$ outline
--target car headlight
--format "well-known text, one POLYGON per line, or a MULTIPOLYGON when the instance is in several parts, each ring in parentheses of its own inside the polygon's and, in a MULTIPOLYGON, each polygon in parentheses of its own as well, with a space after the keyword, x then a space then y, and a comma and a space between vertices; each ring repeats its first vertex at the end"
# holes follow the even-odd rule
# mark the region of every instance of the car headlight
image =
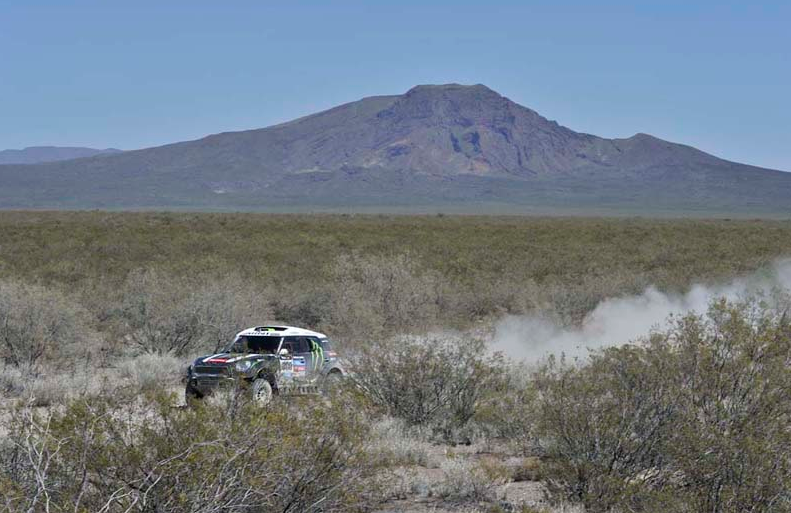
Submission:
POLYGON ((252 364, 253 363, 249 360, 242 360, 244 361, 240 361, 235 364, 235 369, 239 372, 245 372, 251 368, 252 364))

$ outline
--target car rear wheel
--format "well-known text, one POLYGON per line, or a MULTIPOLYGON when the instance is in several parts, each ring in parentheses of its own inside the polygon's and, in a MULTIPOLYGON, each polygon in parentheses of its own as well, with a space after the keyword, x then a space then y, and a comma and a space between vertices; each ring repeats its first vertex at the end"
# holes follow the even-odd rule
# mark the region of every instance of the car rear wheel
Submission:
POLYGON ((331 391, 339 387, 344 379, 342 373, 336 370, 332 370, 325 376, 324 376, 322 385, 325 391, 331 391))
POLYGON ((203 396, 199 391, 195 389, 189 381, 188 381, 185 388, 185 401, 187 405, 190 405, 193 401, 201 399, 203 396))
POLYGON ((264 405, 268 404, 271 400, 273 395, 273 390, 271 385, 265 378, 259 378, 254 380, 252 386, 252 396, 254 401, 259 404, 264 405))

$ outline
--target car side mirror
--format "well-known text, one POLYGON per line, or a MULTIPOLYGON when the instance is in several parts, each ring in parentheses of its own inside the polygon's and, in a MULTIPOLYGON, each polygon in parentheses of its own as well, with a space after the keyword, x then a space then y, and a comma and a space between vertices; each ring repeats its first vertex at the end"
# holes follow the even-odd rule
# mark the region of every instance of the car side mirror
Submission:
POLYGON ((284 348, 283 348, 279 351, 279 355, 282 357, 290 355, 288 349, 284 348))

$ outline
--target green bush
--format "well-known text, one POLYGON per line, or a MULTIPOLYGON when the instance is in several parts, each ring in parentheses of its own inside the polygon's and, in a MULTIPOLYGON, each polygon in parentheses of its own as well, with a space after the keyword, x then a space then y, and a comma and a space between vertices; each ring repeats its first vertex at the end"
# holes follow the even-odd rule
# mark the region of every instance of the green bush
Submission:
POLYGON ((0 493, 5 511, 150 512, 260 512, 264 511, 331 512, 363 510, 378 499, 377 469, 366 457, 363 447, 367 431, 360 412, 338 397, 331 406, 319 401, 287 405, 283 403, 264 409, 245 403, 235 403, 225 408, 200 407, 189 409, 172 408, 170 398, 163 396, 138 402, 100 397, 72 402, 63 410, 39 414, 27 407, 18 411, 0 450, 0 493))
POLYGON ((118 336, 126 339, 141 352, 162 354, 171 353, 179 356, 197 351, 210 351, 229 342, 238 331, 269 317, 268 303, 257 289, 240 278, 225 278, 212 281, 207 281, 178 277, 149 269, 140 269, 131 273, 121 290, 121 296, 116 314, 120 321, 118 336))
MULTIPOLYGON (((108 344, 126 344, 124 326, 115 326, 122 308, 128 312, 120 320, 138 326, 133 298, 123 298, 127 290, 134 295, 142 289, 133 286, 142 268, 160 278, 143 287, 156 312, 160 306, 189 319, 193 313, 183 307, 192 292, 219 286, 221 294, 199 293, 220 305, 233 304, 234 318, 246 320, 251 306, 255 324, 269 318, 322 328, 335 337, 366 341, 387 330, 429 326, 469 328, 479 320, 508 313, 520 314, 538 310, 567 323, 578 323, 602 298, 634 293, 651 284, 664 292, 680 292, 697 282, 712 283, 753 271, 791 252, 791 221, 606 219, 473 216, 381 216, 72 212, 1 212, 0 223, 0 278, 40 284, 77 299, 92 313, 108 344), (163 301, 157 300, 156 284, 178 286, 177 293, 163 301)), ((212 345, 205 339, 195 344, 212 345)))
POLYGON ((707 321, 689 317, 681 321, 673 337, 679 352, 680 376, 682 380, 680 419, 671 439, 670 452, 674 465, 691 491, 691 503, 700 511, 791 511, 791 417, 791 370, 791 322, 786 311, 772 310, 755 303, 729 304, 723 301, 712 306, 707 321))
POLYGON ((437 324, 441 306, 440 278, 436 273, 421 269, 416 260, 405 254, 397 254, 391 257, 353 255, 340 256, 330 270, 333 287, 330 298, 330 315, 332 324, 346 339, 366 341, 389 334, 410 332, 416 329, 432 327, 437 324))
POLYGON ((538 449, 534 430, 536 399, 536 389, 529 369, 520 364, 500 368, 498 376, 483 393, 472 420, 482 435, 488 438, 507 442, 510 448, 519 454, 532 457, 538 449))
POLYGON ((505 366, 501 356, 490 354, 484 342, 478 339, 447 336, 423 337, 401 337, 388 342, 368 344, 351 357, 354 381, 371 401, 391 416, 402 419, 410 425, 423 425, 431 427, 446 440, 452 440, 472 419, 485 396, 497 386, 505 366))
POLYGON ((0 286, 0 343, 3 347, 3 359, 5 363, 33 371, 42 359, 55 359, 80 350, 76 347, 78 342, 83 342, 83 346, 89 346, 92 341, 91 333, 87 326, 87 316, 84 311, 59 292, 36 285, 26 284, 14 281, 1 281, 0 286))
POLYGON ((772 512, 791 511, 791 431, 787 430, 791 419, 791 371, 791 325, 784 311, 753 301, 738 303, 715 302, 705 317, 690 315, 677 320, 673 328, 640 344, 601 350, 593 354, 589 363, 577 366, 551 360, 537 375, 537 433, 552 463, 546 467, 554 490, 585 503, 589 511, 605 511, 616 506, 632 511, 656 511, 660 504, 681 511, 707 511, 717 513, 751 511, 772 512))

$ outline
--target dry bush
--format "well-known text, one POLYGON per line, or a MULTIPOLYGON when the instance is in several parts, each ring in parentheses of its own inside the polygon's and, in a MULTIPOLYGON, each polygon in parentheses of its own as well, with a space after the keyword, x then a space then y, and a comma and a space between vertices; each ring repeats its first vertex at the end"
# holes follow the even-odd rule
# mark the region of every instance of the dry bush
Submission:
POLYGON ((248 327, 261 324, 265 320, 272 317, 268 299, 269 291, 236 275, 210 281, 197 288, 197 293, 203 303, 201 323, 203 328, 201 339, 202 346, 208 349, 212 349, 224 346, 231 341, 237 332, 248 327))
POLYGON ((531 279, 524 279, 506 272, 499 276, 474 281, 472 285, 464 287, 454 281, 446 280, 443 289, 448 296, 445 300, 448 306, 447 319, 457 321, 460 326, 468 324, 470 320, 485 319, 492 316, 517 315, 528 313, 545 306, 541 299, 545 296, 543 288, 539 286, 531 279))
POLYGON ((707 317, 687 316, 677 321, 673 329, 654 335, 644 344, 605 349, 592 355, 590 364, 578 367, 552 361, 538 374, 537 431, 551 460, 546 468, 552 484, 568 497, 581 500, 593 512, 619 506, 630 511, 707 511, 718 513, 791 511, 788 490, 791 485, 791 404, 787 399, 791 394, 791 325, 785 313, 753 301, 731 304, 724 301, 713 303, 707 317))
POLYGON ((432 491, 447 501, 458 502, 493 502, 497 500, 497 489, 508 482, 510 474, 507 468, 492 459, 484 459, 476 461, 456 457, 445 460, 441 466, 444 476, 441 482, 436 485, 432 491))
POLYGON ((349 411, 350 404, 326 405, 318 400, 297 413, 281 404, 264 409, 243 402, 230 411, 207 408, 176 409, 171 407, 171 398, 162 396, 138 402, 117 397, 113 400, 101 397, 72 402, 63 410, 38 413, 27 407, 16 412, 9 428, 8 442, 0 450, 0 493, 5 511, 127 511, 173 513, 224 511, 231 512, 269 511, 320 512, 363 511, 379 499, 377 472, 368 462, 363 448, 366 431, 361 415, 349 411))
POLYGON ((441 279, 437 274, 420 268, 416 260, 405 254, 389 257, 353 255, 340 256, 331 269, 332 283, 330 302, 331 321, 335 329, 349 339, 368 341, 386 334, 399 333, 428 327, 436 323, 442 302, 441 279))
POLYGON ((122 320, 125 336, 143 352, 183 354, 194 349, 198 344, 202 333, 201 324, 201 317, 204 305, 187 280, 174 278, 155 271, 145 271, 141 270, 131 273, 124 287, 122 302, 119 313, 122 320))
POLYGON ((333 297, 331 292, 331 288, 313 283, 304 283, 296 282, 284 287, 276 292, 271 304, 273 317, 284 323, 297 326, 308 326, 318 328, 332 328, 333 297))
POLYGON ((44 287, 11 281, 2 281, 0 285, 0 343, 3 347, 3 359, 8 364, 33 370, 42 359, 51 359, 62 358, 77 350, 76 345, 90 336, 86 326, 86 315, 80 308, 62 294, 44 287))
POLYGON ((125 336, 141 351, 160 354, 171 353, 179 356, 199 350, 211 350, 230 341, 238 330, 270 316, 269 310, 259 291, 237 278, 231 278, 221 281, 199 282, 189 279, 176 277, 155 270, 139 270, 130 274, 123 290, 119 315, 122 321, 121 327, 125 336))
POLYGON ((168 385, 173 385, 177 383, 187 365, 183 360, 168 354, 157 355, 151 354, 144 354, 126 358, 116 363, 117 373, 136 390, 147 392, 161 390, 168 385))
POLYGON ((610 298, 641 293, 652 284, 644 274, 637 274, 625 273, 620 270, 612 273, 592 275, 586 272, 578 275, 571 281, 569 275, 557 277, 547 281, 536 293, 537 300, 540 304, 540 309, 557 319, 560 325, 577 325, 604 300, 610 298))
POLYGON ((500 355, 490 355, 483 340, 446 336, 434 336, 425 338, 403 337, 383 343, 373 343, 364 347, 350 357, 354 371, 352 379, 374 403, 382 408, 390 415, 405 420, 407 424, 428 426, 447 439, 452 439, 474 416, 482 398, 496 386, 505 366, 500 355))
POLYGON ((620 502, 640 498, 643 483, 635 480, 644 470, 658 467, 663 461, 663 454, 659 445, 672 427, 677 399, 666 382, 666 373, 673 363, 668 354, 657 355, 656 361, 644 359, 641 348, 627 346, 605 350, 600 356, 594 356, 590 365, 578 367, 550 361, 537 378, 539 393, 536 430, 550 458, 548 471, 554 491, 562 491, 568 499, 583 501, 591 511, 606 511, 620 502))
POLYGON ((787 428, 791 423, 791 374, 791 320, 787 310, 778 311, 754 302, 731 304, 721 301, 712 305, 707 319, 688 317, 681 320, 671 335, 679 353, 682 405, 679 425, 675 426, 669 450, 675 468, 682 476, 691 493, 690 501, 694 509, 716 512, 756 511, 791 512, 791 431, 787 428))
POLYGON ((521 364, 504 365, 497 379, 492 381, 491 385, 481 399, 472 420, 484 439, 494 439, 503 441, 517 454, 528 456, 537 453, 538 443, 533 429, 534 423, 537 391, 532 380, 530 371, 521 364))
POLYGON ((511 468, 511 478, 514 482, 527 481, 539 481, 543 480, 543 465, 539 457, 528 457, 523 459, 516 465, 511 468))
POLYGON ((4 364, 0 372, 0 391, 3 397, 11 398, 20 396, 25 388, 25 383, 30 377, 28 373, 15 366, 4 364))
POLYGON ((0 391, 5 392, 5 397, 15 400, 20 403, 35 407, 46 407, 64 404, 72 399, 96 393, 109 387, 108 382, 89 365, 83 366, 78 365, 69 369, 40 368, 40 372, 32 373, 21 369, 10 367, 5 368, 0 379, 0 391))
MULTIPOLYGON (((280 313, 300 324, 334 326, 323 307, 322 296, 336 287, 337 277, 328 271, 341 259, 360 261, 392 261, 398 258, 380 255, 389 251, 407 253, 414 264, 412 275, 441 277, 440 322, 457 324, 466 329, 480 318, 505 312, 522 313, 537 309, 556 312, 563 321, 579 321, 600 298, 627 295, 653 285, 663 292, 684 291, 694 283, 715 283, 765 266, 781 255, 791 254, 791 221, 726 220, 678 220, 464 216, 289 215, 97 212, 3 212, 0 216, 0 277, 11 277, 78 294, 102 324, 109 324, 120 301, 115 297, 132 271, 154 265, 162 274, 190 280, 222 281, 221 276, 239 276, 261 288, 276 290, 287 299, 280 313), (303 292, 289 294, 296 281, 303 292)), ((349 317, 336 331, 342 336, 354 319, 349 317)), ((366 273, 343 272, 353 283, 366 273)), ((354 315, 335 308, 334 314, 354 315)), ((364 326, 376 325, 363 318, 364 326)))
POLYGON ((389 467, 415 465, 428 467, 432 464, 430 455, 431 445, 428 441, 429 434, 414 426, 407 426, 403 420, 388 417, 384 417, 372 423, 370 440, 368 450, 372 457, 377 458, 386 463, 389 467))
POLYGON ((73 398, 80 397, 90 393, 95 393, 102 388, 100 380, 89 371, 79 368, 57 371, 53 369, 44 373, 32 373, 16 367, 4 367, 0 376, 0 406, 4 399, 10 399, 9 406, 15 402, 29 405, 35 407, 47 407, 62 404, 73 398))
POLYGON ((5 397, 18 399, 35 406, 47 406, 61 403, 69 397, 77 396, 87 391, 89 378, 80 368, 92 365, 97 336, 90 327, 89 316, 80 306, 60 292, 39 286, 4 280, 0 285, 0 343, 3 347, 3 365, 0 389, 5 397))
POLYGON ((48 407, 63 404, 72 398, 83 396, 89 391, 91 385, 89 377, 83 373, 64 373, 62 374, 49 374, 33 378, 27 382, 21 398, 25 404, 35 407, 48 407))

